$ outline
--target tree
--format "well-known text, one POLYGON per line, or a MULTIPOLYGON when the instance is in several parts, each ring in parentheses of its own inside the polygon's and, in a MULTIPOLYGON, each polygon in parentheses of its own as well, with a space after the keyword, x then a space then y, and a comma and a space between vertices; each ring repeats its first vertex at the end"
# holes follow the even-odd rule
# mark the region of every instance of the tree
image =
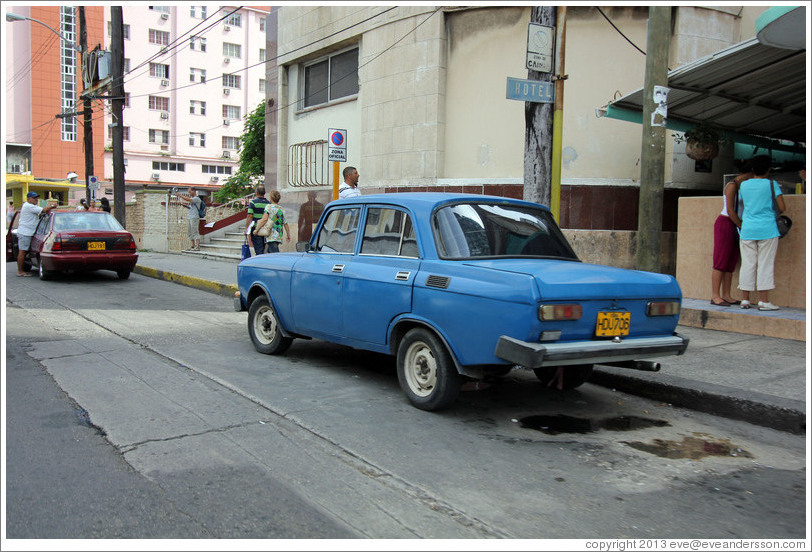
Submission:
POLYGON ((265 145, 265 102, 263 101, 246 117, 244 131, 240 137, 239 156, 239 166, 237 172, 226 180, 220 189, 214 193, 214 199, 221 203, 251 194, 257 185, 264 182, 265 166, 265 157, 264 153, 265 145))

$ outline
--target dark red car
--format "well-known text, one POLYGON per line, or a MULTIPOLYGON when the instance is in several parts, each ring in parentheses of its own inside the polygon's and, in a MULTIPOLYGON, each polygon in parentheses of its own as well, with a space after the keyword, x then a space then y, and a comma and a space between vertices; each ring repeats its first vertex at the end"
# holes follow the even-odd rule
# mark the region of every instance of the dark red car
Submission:
MULTIPOLYGON (((46 280, 56 272, 67 271, 89 271, 102 269, 115 271, 120 279, 127 279, 137 263, 138 257, 134 238, 111 214, 103 212, 65 211, 54 211, 42 216, 32 239, 30 251, 26 266, 38 266, 39 278, 46 280)), ((16 213, 6 237, 7 262, 16 262, 17 248, 17 239, 16 235, 19 213, 16 213)))

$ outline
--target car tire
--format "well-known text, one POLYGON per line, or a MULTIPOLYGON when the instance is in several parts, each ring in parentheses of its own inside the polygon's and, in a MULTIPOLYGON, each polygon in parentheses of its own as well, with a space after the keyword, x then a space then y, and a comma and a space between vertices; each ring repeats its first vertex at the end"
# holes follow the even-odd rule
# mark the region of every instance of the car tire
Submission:
POLYGON ((127 270, 118 270, 117 273, 118 278, 122 280, 126 280, 129 278, 131 271, 127 270))
MULTIPOLYGON (((569 390, 574 389, 587 382, 593 371, 593 364, 580 365, 563 366, 562 390, 569 390)), ((557 374, 558 366, 550 366, 533 369, 534 375, 544 384, 552 388, 557 388, 557 384, 553 381, 557 374)))
POLYGON ((446 347, 436 335, 424 328, 415 328, 406 333, 398 347, 397 354, 397 371, 400 387, 413 406, 422 410, 433 411, 449 407, 457 398, 460 391, 461 381, 452 358, 446 347))
POLYGON ((53 274, 51 271, 45 269, 41 259, 40 258, 38 265, 38 273, 40 280, 46 281, 52 278, 53 274))
POLYGON ((262 354, 276 355, 284 353, 289 347, 293 340, 283 335, 281 325, 277 315, 266 296, 262 295, 256 298, 249 307, 248 320, 248 329, 251 340, 256 350, 262 354))

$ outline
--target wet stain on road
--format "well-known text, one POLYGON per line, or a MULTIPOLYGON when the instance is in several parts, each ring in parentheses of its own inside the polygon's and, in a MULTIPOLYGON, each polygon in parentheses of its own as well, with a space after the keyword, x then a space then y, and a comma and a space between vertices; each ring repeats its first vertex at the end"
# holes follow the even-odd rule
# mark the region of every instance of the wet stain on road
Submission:
POLYGON ((708 436, 698 435, 696 436, 684 436, 681 441, 655 439, 651 443, 633 442, 623 442, 633 448, 665 458, 676 459, 700 459, 708 456, 753 458, 752 454, 724 439, 714 439, 708 436))
POLYGON ((634 416, 621 416, 599 420, 594 420, 563 415, 548 416, 544 415, 535 415, 523 418, 519 420, 521 427, 537 430, 550 435, 558 435, 564 433, 575 433, 584 434, 594 432, 602 429, 609 431, 628 431, 653 427, 662 427, 670 425, 667 421, 650 419, 634 416))

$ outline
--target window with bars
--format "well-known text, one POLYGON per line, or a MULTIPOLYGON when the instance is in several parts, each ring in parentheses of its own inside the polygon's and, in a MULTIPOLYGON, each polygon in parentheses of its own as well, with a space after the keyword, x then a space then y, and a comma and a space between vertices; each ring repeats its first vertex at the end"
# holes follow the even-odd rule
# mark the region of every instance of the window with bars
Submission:
POLYGON ((239 147, 239 138, 230 136, 222 136, 222 149, 227 150, 237 150, 239 147))
POLYGON ((206 102, 197 100, 190 100, 190 114, 197 115, 206 115, 206 102))
POLYGON ((168 79, 170 66, 168 64, 150 63, 150 76, 157 77, 164 79, 168 79))
POLYGON ((202 167, 202 172, 205 174, 223 174, 232 175, 232 166, 211 165, 207 165, 203 164, 202 167))
POLYGON ((303 66, 304 75, 301 94, 303 107, 310 107, 357 94, 359 90, 358 79, 358 48, 354 48, 303 66))
POLYGON ((148 136, 149 134, 149 143, 169 144, 169 130, 149 129, 148 136))
MULTIPOLYGON (((123 24, 123 28, 122 32, 124 40, 130 40, 130 25, 126 24, 123 24)), ((112 37, 112 22, 108 20, 107 25, 107 35, 112 37)))
POLYGON ((234 13, 226 18, 225 23, 226 25, 230 25, 236 27, 241 27, 241 14, 237 13, 234 13))
POLYGON ((170 40, 170 32, 153 29, 149 29, 149 36, 148 40, 150 44, 164 45, 168 45, 170 40))
POLYGON ((169 111, 169 98, 165 97, 153 96, 149 96, 148 100, 149 104, 149 109, 152 110, 169 111))
POLYGON ((241 107, 232 105, 222 105, 222 115, 224 119, 241 119, 241 107))
MULTIPOLYGON (((124 125, 123 130, 123 141, 130 141, 130 127, 124 125)), ((107 131, 107 140, 113 140, 113 126, 108 124, 107 131)))
POLYGON ((190 82, 196 82, 196 80, 202 83, 206 83, 206 70, 199 68, 190 68, 190 82))
MULTIPOLYGON (((77 25, 75 7, 60 7, 60 24, 62 40, 60 42, 60 52, 61 108, 63 113, 73 111, 75 106, 75 99, 77 95, 77 85, 76 81, 77 69, 76 53, 66 40, 76 44, 76 38, 77 25)), ((61 121, 61 141, 77 141, 77 117, 63 117, 61 121)))
POLYGON ((178 171, 185 172, 185 163, 170 162, 152 161, 152 170, 174 171, 178 171))
POLYGON ((232 74, 222 74, 222 83, 223 87, 230 88, 241 89, 241 76, 232 74))
POLYGON ((201 37, 197 36, 190 36, 190 49, 196 51, 206 52, 206 38, 201 37))
POLYGON ((224 42, 223 45, 223 56, 230 58, 241 58, 241 45, 237 44, 224 42))
POLYGON ((205 147, 205 133, 197 133, 191 132, 189 135, 189 145, 197 147, 205 147))

